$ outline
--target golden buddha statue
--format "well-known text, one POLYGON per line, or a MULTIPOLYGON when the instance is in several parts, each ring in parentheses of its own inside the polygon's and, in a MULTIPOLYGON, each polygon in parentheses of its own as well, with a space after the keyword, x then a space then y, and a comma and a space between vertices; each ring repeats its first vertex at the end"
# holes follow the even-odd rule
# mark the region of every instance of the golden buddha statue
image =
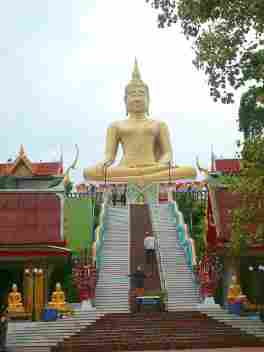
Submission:
POLYGON ((232 278, 231 283, 228 290, 228 294, 227 298, 229 303, 242 302, 246 301, 246 296, 242 294, 242 292, 240 284, 238 283, 236 275, 232 275, 232 278))
POLYGON ((56 283, 55 290, 52 294, 52 298, 51 303, 50 301, 48 305, 49 307, 50 308, 56 309, 60 311, 65 311, 66 309, 65 295, 61 287, 61 285, 60 283, 56 283))
POLYGON ((135 60, 134 70, 132 75, 132 79, 126 87, 125 96, 125 102, 127 110, 128 119, 114 122, 107 130, 106 146, 105 157, 104 161, 93 167, 84 170, 84 178, 88 181, 102 181, 106 178, 109 182, 139 182, 143 177, 146 182, 154 182, 174 180, 184 178, 193 179, 196 175, 196 170, 190 166, 182 167, 171 167, 173 158, 168 128, 166 124, 148 117, 149 111, 149 93, 148 86, 141 79, 137 61, 135 60), (112 166, 115 160, 119 144, 121 144, 123 151, 123 156, 120 164, 116 166, 112 166))
POLYGON ((8 312, 12 313, 15 312, 24 312, 25 310, 22 301, 22 297, 20 293, 18 292, 18 288, 16 284, 14 283, 12 286, 12 290, 8 295, 8 312))

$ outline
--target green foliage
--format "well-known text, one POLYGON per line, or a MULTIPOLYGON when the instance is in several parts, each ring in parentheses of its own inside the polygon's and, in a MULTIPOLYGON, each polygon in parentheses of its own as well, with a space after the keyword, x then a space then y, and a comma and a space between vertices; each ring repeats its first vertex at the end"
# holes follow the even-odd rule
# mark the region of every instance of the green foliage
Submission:
POLYGON ((159 11, 158 18, 158 24, 161 29, 179 22, 184 34, 187 39, 192 38, 195 57, 193 62, 198 69, 202 69, 207 76, 211 95, 216 102, 219 98, 224 103, 232 103, 234 90, 245 84, 248 80, 260 86, 263 86, 263 76, 264 52, 262 48, 264 36, 264 0, 218 0, 145 0, 159 11))
MULTIPOLYGON (((242 209, 235 209, 233 213, 232 231, 231 242, 230 240, 231 248, 231 253, 233 257, 239 257, 243 254, 245 253, 248 248, 249 244, 249 235, 245 227, 240 225, 242 225, 242 217, 244 213, 242 209)), ((245 223, 246 227, 247 227, 248 223, 245 223)))
POLYGON ((180 211, 182 212, 185 222, 188 226, 192 237, 195 241, 195 245, 196 253, 199 261, 204 254, 205 246, 204 240, 205 222, 205 210, 202 204, 198 201, 194 201, 191 196, 190 192, 176 193, 174 197, 178 205, 180 211))
POLYGON ((258 104, 258 98, 263 97, 264 95, 264 88, 260 87, 251 87, 247 92, 243 94, 240 101, 239 116, 239 130, 243 133, 245 138, 253 138, 261 133, 263 129, 264 125, 264 108, 262 104, 258 104))
POLYGON ((240 176, 236 175, 222 175, 218 177, 217 178, 214 183, 215 184, 227 186, 235 186, 240 180, 240 176))
POLYGON ((239 251, 246 249, 251 244, 255 244, 259 243, 264 244, 263 218, 264 186, 264 137, 260 135, 252 139, 247 139, 244 143, 241 155, 243 160, 240 178, 238 182, 230 187, 230 190, 238 194, 240 198, 240 207, 233 212, 232 237, 231 243, 235 255, 239 255, 239 251), (257 232, 252 227, 252 225, 257 225, 257 232))

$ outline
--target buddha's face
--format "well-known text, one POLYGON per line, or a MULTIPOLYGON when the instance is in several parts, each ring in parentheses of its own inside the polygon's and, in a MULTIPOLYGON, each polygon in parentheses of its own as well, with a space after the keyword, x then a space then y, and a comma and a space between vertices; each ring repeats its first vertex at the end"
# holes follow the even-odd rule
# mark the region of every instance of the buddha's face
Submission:
POLYGON ((145 90, 144 86, 140 85, 136 86, 133 86, 128 88, 127 95, 127 109, 128 113, 145 113, 147 106, 147 99, 145 90))

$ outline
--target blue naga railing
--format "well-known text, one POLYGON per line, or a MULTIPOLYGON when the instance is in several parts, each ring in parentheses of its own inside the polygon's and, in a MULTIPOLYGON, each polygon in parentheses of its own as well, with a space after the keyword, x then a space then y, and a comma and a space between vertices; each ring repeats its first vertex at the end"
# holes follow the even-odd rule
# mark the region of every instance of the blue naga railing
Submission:
POLYGON ((172 217, 172 220, 176 223, 176 227, 179 241, 181 246, 184 250, 186 255, 187 263, 191 271, 193 271, 193 268, 197 265, 197 261, 195 249, 194 240, 190 237, 187 226, 184 222, 183 216, 181 212, 178 210, 177 203, 175 202, 171 202, 170 204, 169 202, 170 213, 172 217))

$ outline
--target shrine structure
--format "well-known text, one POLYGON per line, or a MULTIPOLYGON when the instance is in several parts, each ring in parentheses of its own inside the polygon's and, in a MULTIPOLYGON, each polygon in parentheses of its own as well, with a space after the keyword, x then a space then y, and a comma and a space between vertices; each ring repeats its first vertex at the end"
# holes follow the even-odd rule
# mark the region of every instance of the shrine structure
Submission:
POLYGON ((17 284, 25 299, 25 310, 31 309, 31 303, 26 301, 31 292, 33 281, 37 280, 38 274, 41 273, 43 284, 43 294, 41 301, 45 302, 48 298, 48 282, 55 267, 64 265, 68 259, 70 252, 66 245, 64 234, 64 182, 63 161, 53 162, 31 162, 22 145, 15 160, 0 164, 0 260, 2 269, 0 273, 1 281, 1 299, 5 301, 12 282, 17 284))
MULTIPOLYGON (((250 267, 262 266, 264 263, 264 247, 262 243, 257 243, 253 240, 245 252, 241 254, 239 261, 234 259, 230 253, 230 244, 232 229, 233 213, 235 209, 239 209, 241 202, 240 195, 230 191, 227 184, 223 181, 223 176, 239 177, 241 165, 239 159, 215 159, 212 163, 208 181, 208 195, 207 212, 206 216, 207 220, 206 241, 207 245, 207 249, 221 260, 222 272, 218 284, 218 294, 214 288, 214 294, 218 295, 217 300, 221 305, 227 306, 228 302, 228 292, 229 288, 232 283, 232 276, 236 274, 243 291, 251 303, 256 303, 256 299, 257 291, 263 290, 263 283, 264 273, 258 275, 250 274, 250 267)), ((258 224, 248 224, 249 233, 255 235, 258 224)))

